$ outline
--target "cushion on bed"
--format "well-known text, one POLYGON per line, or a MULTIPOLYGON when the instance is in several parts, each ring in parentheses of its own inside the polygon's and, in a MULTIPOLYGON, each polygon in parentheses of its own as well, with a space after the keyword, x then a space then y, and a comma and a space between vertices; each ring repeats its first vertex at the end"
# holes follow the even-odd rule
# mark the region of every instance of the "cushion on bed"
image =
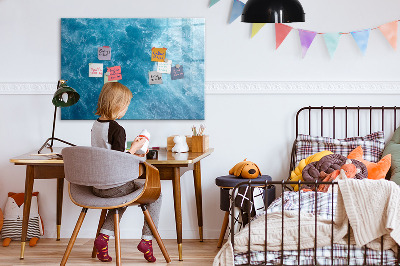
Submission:
POLYGON ((391 140, 387 143, 383 152, 383 156, 388 155, 386 154, 391 154, 391 167, 388 174, 390 178, 391 181, 393 181, 399 185, 400 185, 400 127, 395 130, 395 131, 391 140))
POLYGON ((379 131, 370 134, 363 137, 354 137, 342 139, 335 139, 327 137, 312 136, 308 135, 299 134, 296 140, 296 146, 295 150, 296 154, 295 162, 296 166, 302 159, 306 158, 311 155, 324 150, 329 150, 336 154, 340 154, 346 156, 353 150, 358 146, 362 147, 364 151, 364 159, 371 162, 377 162, 380 160, 384 147, 384 135, 383 131, 379 131))
MULTIPOLYGON (((326 175, 326 174, 330 174, 336 170, 340 170, 343 165, 347 163, 348 158, 342 155, 338 154, 333 154, 322 157, 319 161, 308 164, 303 170, 302 174, 304 181, 313 182, 317 180, 322 182, 326 175), (320 172, 324 172, 325 174, 323 177, 320 172)), ((368 173, 367 168, 363 163, 355 159, 351 159, 351 164, 355 165, 356 168, 360 170, 358 172, 354 178, 358 179, 362 179, 367 178, 368 173)), ((312 189, 315 187, 311 185, 303 185, 302 188, 307 188, 312 189)))
POLYGON ((359 146, 353 150, 348 156, 349 159, 354 159, 360 161, 364 164, 365 164, 368 170, 368 179, 372 179, 376 180, 380 179, 384 179, 389 170, 389 169, 391 165, 391 154, 388 154, 383 157, 380 161, 376 163, 370 162, 366 160, 363 159, 363 151, 361 147, 362 146, 359 146))

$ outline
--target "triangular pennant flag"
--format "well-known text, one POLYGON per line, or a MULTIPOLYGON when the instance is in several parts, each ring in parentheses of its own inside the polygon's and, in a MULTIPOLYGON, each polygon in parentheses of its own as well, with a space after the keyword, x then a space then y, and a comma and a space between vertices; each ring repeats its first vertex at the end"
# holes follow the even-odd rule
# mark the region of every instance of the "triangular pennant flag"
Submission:
POLYGON ((397 37, 398 25, 398 21, 392 21, 394 22, 387 23, 378 27, 383 34, 386 38, 393 48, 395 51, 397 47, 397 37))
POLYGON ((369 37, 370 33, 370 29, 365 29, 367 30, 357 31, 351 32, 351 33, 353 37, 360 49, 363 55, 365 54, 368 44, 369 37))
POLYGON ((242 13, 243 9, 245 5, 244 3, 238 0, 234 0, 233 3, 231 14, 230 18, 229 23, 231 23, 239 17, 242 13))
POLYGON ((317 33, 317 32, 310 31, 299 29, 300 43, 301 41, 302 51, 302 57, 304 58, 307 52, 315 37, 317 33))
POLYGON ((252 26, 252 31, 251 38, 253 38, 266 23, 253 23, 252 26))
POLYGON ((284 24, 279 23, 275 23, 276 41, 276 49, 278 49, 278 48, 290 32, 292 29, 293 28, 284 24))
POLYGON ((211 7, 215 4, 221 0, 210 0, 209 8, 210 7, 211 7))
POLYGON ((338 33, 325 33, 323 35, 327 48, 331 58, 333 57, 335 51, 336 51, 339 41, 340 38, 342 34, 338 33))

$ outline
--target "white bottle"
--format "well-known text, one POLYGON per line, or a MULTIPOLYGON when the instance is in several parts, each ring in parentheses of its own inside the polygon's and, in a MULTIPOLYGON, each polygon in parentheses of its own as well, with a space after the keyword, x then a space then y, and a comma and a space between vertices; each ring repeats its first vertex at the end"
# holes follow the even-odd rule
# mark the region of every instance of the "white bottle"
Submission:
POLYGON ((141 133, 138 136, 138 138, 145 138, 146 140, 146 141, 142 147, 143 148, 141 148, 135 152, 137 153, 135 154, 144 154, 146 153, 149 146, 150 137, 150 133, 145 129, 143 129, 141 133))

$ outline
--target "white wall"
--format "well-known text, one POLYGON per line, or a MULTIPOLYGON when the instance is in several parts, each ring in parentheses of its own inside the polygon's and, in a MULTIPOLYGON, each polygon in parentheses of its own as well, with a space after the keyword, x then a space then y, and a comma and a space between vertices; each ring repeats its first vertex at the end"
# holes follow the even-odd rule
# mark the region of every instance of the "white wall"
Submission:
MULTIPOLYGON (((267 25, 252 39, 248 38, 251 32, 250 25, 236 21, 231 25, 227 24, 232 0, 222 0, 209 10, 207 0, 158 0, 136 1, 128 0, 111 2, 103 0, 93 1, 89 0, 81 1, 72 0, 54 1, 0 0, 0 83, 37 82, 56 82, 60 77, 60 17, 206 17, 206 82, 219 81, 398 81, 399 53, 392 50, 379 31, 372 31, 367 55, 362 56, 350 34, 343 36, 334 59, 330 60, 321 36, 317 37, 305 59, 301 59, 301 53, 297 31, 291 32, 278 51, 274 51, 275 41, 273 25, 267 25)), ((167 136, 178 133, 189 134, 191 125, 205 123, 210 137, 210 144, 216 151, 202 162, 203 205, 205 238, 218 238, 223 215, 219 208, 219 192, 214 182, 215 177, 226 174, 235 163, 245 158, 256 162, 264 174, 270 174, 276 181, 284 178, 288 170, 290 147, 294 137, 294 113, 303 106, 314 105, 398 105, 399 95, 356 95, 276 94, 226 95, 205 94, 205 121, 121 121, 127 132, 128 138, 133 138, 143 127, 152 132, 153 146, 165 146, 167 136)), ((8 191, 20 192, 24 190, 25 167, 12 165, 8 162, 9 158, 37 149, 51 133, 52 114, 51 95, 3 95, 0 99, 0 207, 4 207, 8 191)), ((332 2, 309 0, 302 0, 307 22, 292 26, 321 32, 357 30, 375 26, 398 19, 399 2, 386 0, 378 2, 370 0, 338 1, 332 2)), ((40 192, 40 209, 46 228, 46 237, 55 237, 56 180, 37 180, 33 189, 40 192)), ((182 178, 183 237, 188 238, 197 238, 197 221, 192 176, 187 172, 182 178)), ((56 136, 79 145, 90 145, 91 121, 59 121, 57 123, 56 136)), ((162 187, 164 198, 159 229, 163 238, 175 238, 175 227, 171 182, 163 180, 162 187)), ((139 238, 142 220, 139 208, 130 208, 121 223, 123 238, 139 238)), ((80 210, 71 203, 65 190, 61 237, 69 237, 80 210)), ((97 223, 99 212, 90 210, 79 237, 93 237, 97 223)))

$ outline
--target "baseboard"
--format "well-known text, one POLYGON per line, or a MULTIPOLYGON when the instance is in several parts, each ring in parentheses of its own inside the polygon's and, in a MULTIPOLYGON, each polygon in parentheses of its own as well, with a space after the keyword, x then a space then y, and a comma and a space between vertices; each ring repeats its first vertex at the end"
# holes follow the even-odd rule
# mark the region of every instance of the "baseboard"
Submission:
MULTIPOLYGON (((205 93, 208 94, 400 94, 400 82, 396 81, 270 81, 256 81, 209 81, 205 83, 205 93)), ((55 90, 57 82, 15 83, 0 83, 0 94, 8 95, 19 94, 53 94, 55 90)))

